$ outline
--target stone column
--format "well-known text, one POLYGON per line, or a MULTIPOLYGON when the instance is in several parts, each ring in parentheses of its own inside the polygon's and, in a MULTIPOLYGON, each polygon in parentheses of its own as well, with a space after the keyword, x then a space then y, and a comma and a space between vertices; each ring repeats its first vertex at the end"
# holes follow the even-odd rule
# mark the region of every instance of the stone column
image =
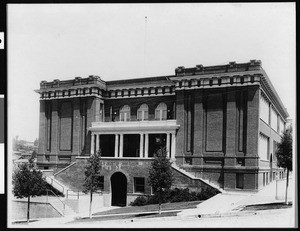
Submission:
POLYGON ((120 134, 120 147, 119 151, 120 149, 119 157, 123 157, 123 138, 124 134, 120 134))
POLYGON ((114 157, 117 158, 118 157, 119 143, 119 135, 117 134, 115 134, 115 152, 114 157))
POLYGON ((172 142, 171 146, 172 144, 171 149, 171 159, 175 159, 175 155, 176 143, 176 137, 175 133, 172 133, 172 142))
POLYGON ((100 136, 99 134, 96 134, 96 152, 100 151, 99 150, 100 144, 99 146, 100 136))
POLYGON ((147 132, 145 135, 145 158, 148 158, 148 154, 149 144, 149 135, 147 132))
POLYGON ((95 134, 91 133, 91 153, 93 156, 94 152, 94 135, 95 134))
POLYGON ((144 149, 143 151, 144 146, 143 142, 144 144, 144 135, 142 132, 140 135, 140 150, 139 157, 142 158, 143 157, 144 149))
POLYGON ((166 146, 167 156, 170 157, 171 157, 170 148, 170 133, 167 133, 166 140, 167 138, 166 142, 166 146))

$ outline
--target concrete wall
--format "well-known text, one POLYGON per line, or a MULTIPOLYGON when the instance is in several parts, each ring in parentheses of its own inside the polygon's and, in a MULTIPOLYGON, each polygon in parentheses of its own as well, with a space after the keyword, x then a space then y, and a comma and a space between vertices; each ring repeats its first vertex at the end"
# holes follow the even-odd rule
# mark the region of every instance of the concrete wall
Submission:
MULTIPOLYGON (((53 208, 51 204, 47 203, 35 202, 31 202, 30 205, 30 219, 53 217, 60 217, 62 216, 58 211, 53 208)), ((27 201, 20 201, 14 200, 12 203, 12 219, 15 220, 26 220, 27 218, 27 208, 28 204, 27 201)))

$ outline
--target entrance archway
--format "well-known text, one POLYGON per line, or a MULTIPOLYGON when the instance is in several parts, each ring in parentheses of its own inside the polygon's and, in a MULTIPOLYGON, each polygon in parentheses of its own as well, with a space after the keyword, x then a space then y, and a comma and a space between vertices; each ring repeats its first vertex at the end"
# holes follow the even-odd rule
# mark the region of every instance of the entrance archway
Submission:
POLYGON ((127 188, 127 180, 126 176, 123 173, 119 172, 115 172, 111 177, 111 185, 112 197, 112 201, 111 205, 114 206, 126 206, 127 188))

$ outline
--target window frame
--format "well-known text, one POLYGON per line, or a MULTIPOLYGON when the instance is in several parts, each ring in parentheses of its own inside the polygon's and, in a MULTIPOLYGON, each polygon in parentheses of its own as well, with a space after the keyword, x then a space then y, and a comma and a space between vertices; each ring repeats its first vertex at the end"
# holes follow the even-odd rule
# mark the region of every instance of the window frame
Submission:
POLYGON ((133 192, 136 193, 141 193, 141 194, 145 193, 145 177, 134 177, 133 192), (142 190, 138 190, 137 186, 138 187, 142 187, 144 189, 142 190), (143 180, 143 183, 139 182, 136 182, 139 180, 143 180))
POLYGON ((167 120, 167 107, 166 103, 162 102, 160 103, 159 103, 155 109, 155 120, 167 120))
POLYGON ((149 108, 147 104, 143 103, 144 104, 141 104, 137 110, 137 120, 139 121, 143 121, 148 120, 149 116, 149 108), (141 119, 140 117, 141 115, 141 119))
POLYGON ((131 110, 130 106, 126 104, 127 105, 123 105, 120 110, 119 113, 119 121, 124 121, 122 122, 130 121, 131 114, 131 110))

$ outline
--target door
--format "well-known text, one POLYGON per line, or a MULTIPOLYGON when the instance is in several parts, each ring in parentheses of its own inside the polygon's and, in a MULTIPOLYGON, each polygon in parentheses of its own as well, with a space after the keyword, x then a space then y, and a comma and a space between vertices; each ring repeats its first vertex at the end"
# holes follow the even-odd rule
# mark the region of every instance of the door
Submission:
POLYGON ((127 190, 127 180, 126 176, 123 173, 119 172, 115 172, 111 177, 111 181, 112 199, 112 206, 126 206, 127 190))

